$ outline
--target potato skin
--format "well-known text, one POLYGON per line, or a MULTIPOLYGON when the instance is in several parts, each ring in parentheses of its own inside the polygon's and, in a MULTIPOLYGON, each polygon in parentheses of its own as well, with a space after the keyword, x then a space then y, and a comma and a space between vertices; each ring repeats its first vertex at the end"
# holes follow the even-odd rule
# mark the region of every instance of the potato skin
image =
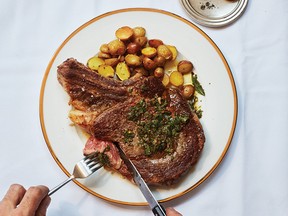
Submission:
POLYGON ((189 84, 190 85, 184 85, 182 90, 181 92, 184 98, 189 99, 194 95, 195 91, 195 89, 193 85, 189 84))
POLYGON ((105 53, 100 51, 98 54, 99 59, 100 58, 107 59, 107 58, 111 58, 111 55, 109 53, 105 53))
POLYGON ((170 45, 166 45, 171 52, 172 54, 172 59, 170 60, 175 60, 177 58, 178 54, 177 48, 174 46, 170 45))
POLYGON ((109 49, 107 44, 102 44, 100 47, 100 51, 104 53, 109 53, 109 49))
POLYGON ((104 61, 106 65, 110 65, 110 66, 114 67, 119 63, 119 59, 117 58, 107 58, 109 59, 104 59, 104 61))
POLYGON ((187 60, 181 60, 178 64, 177 66, 177 70, 183 74, 191 73, 193 69, 193 65, 192 62, 191 62, 187 60))
POLYGON ((126 47, 124 43, 120 40, 116 39, 117 40, 114 40, 108 43, 108 48, 109 52, 112 56, 116 56, 123 55, 125 53, 126 49, 126 47))
POLYGON ((156 55, 158 56, 155 56, 153 60, 156 64, 157 66, 164 67, 166 63, 166 59, 162 56, 156 55))
POLYGON ((154 76, 157 77, 163 77, 165 73, 164 68, 162 67, 156 67, 154 71, 154 76))
POLYGON ((146 46, 147 42, 147 40, 148 40, 146 36, 141 36, 139 37, 135 37, 134 41, 133 42, 137 43, 142 47, 146 46))
POLYGON ((171 60, 173 56, 172 53, 169 48, 165 45, 159 45, 157 48, 157 53, 158 55, 163 57, 167 60, 171 60))
POLYGON ((153 60, 148 57, 144 57, 143 60, 143 64, 144 68, 148 70, 152 70, 156 68, 157 65, 156 64, 153 60))
POLYGON ((150 47, 158 48, 157 47, 164 44, 162 40, 158 39, 152 39, 148 40, 148 43, 150 47))
POLYGON ((135 38, 138 37, 144 37, 146 35, 146 31, 145 28, 141 27, 134 27, 133 30, 133 35, 135 38))
POLYGON ((131 42, 127 45, 126 52, 129 54, 137 54, 141 49, 141 48, 140 44, 139 44, 135 42, 131 42))
POLYGON ((149 74, 149 72, 142 66, 138 67, 135 67, 134 69, 134 73, 138 73, 144 75, 144 76, 148 76, 149 74))

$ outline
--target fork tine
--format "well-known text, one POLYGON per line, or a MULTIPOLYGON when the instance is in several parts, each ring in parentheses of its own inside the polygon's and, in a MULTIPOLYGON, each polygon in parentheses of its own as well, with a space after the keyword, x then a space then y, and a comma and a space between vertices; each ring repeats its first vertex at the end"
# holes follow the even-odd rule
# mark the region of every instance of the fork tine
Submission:
POLYGON ((88 160, 84 161, 87 165, 89 165, 93 163, 99 163, 99 161, 97 157, 93 157, 95 158, 92 158, 88 160))
POLYGON ((83 159, 83 161, 88 161, 94 158, 96 158, 97 152, 93 152, 93 153, 86 155, 83 159))
POLYGON ((93 161, 92 161, 87 164, 86 162, 86 165, 90 168, 94 166, 94 165, 99 164, 99 161, 97 160, 93 161))
POLYGON ((89 169, 93 172, 94 172, 101 168, 103 165, 99 163, 99 161, 97 157, 97 154, 99 153, 95 152, 93 153, 92 153, 88 155, 84 158, 84 162, 89 169))
POLYGON ((83 159, 83 162, 89 167, 93 166, 95 163, 99 163, 99 161, 97 157, 97 153, 93 153, 88 155, 83 159))
POLYGON ((99 163, 96 164, 90 168, 92 172, 94 172, 101 168, 103 165, 99 163))

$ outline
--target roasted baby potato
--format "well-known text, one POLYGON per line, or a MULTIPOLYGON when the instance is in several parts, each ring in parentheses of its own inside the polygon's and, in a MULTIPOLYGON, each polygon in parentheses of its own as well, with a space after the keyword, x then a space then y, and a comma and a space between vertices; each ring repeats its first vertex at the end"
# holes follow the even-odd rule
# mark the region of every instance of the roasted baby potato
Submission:
POLYGON ((121 81, 122 79, 122 81, 127 79, 130 78, 130 72, 129 68, 125 62, 119 62, 116 67, 116 74, 121 81))
POLYGON ((106 59, 107 58, 111 58, 111 55, 109 53, 105 53, 100 51, 98 54, 98 57, 101 58, 106 59))
POLYGON ((87 65, 88 67, 93 70, 98 70, 98 67, 101 65, 105 64, 104 60, 96 56, 93 57, 89 59, 88 58, 87 65))
POLYGON ((104 59, 105 65, 109 65, 113 67, 114 67, 119 63, 119 59, 117 58, 107 58, 109 59, 104 59))
POLYGON ((182 94, 184 98, 189 99, 194 95, 195 91, 195 89, 193 85, 189 84, 190 85, 184 85, 182 90, 182 94))
POLYGON ((159 46, 164 44, 162 40, 156 39, 150 39, 148 42, 149 46, 152 47, 157 48, 159 46))
POLYGON ((127 45, 126 52, 129 54, 137 54, 141 49, 141 48, 140 44, 139 44, 135 42, 131 42, 127 45))
POLYGON ((166 63, 166 59, 162 56, 156 55, 158 56, 155 56, 153 60, 156 64, 157 66, 164 67, 166 63))
POLYGON ((138 73, 144 75, 144 76, 148 76, 149 74, 149 72, 142 66, 134 68, 134 73, 138 73))
POLYGON ((168 86, 170 82, 169 77, 169 75, 165 73, 164 74, 162 81, 162 83, 166 88, 168 86))
POLYGON ((122 41, 124 41, 129 40, 132 36, 134 32, 133 29, 127 26, 124 26, 116 30, 115 34, 118 39, 122 41))
POLYGON ((112 66, 103 64, 104 65, 100 65, 98 68, 98 73, 103 76, 106 77, 114 77, 114 70, 112 66))
POLYGON ((193 69, 193 65, 190 61, 186 60, 183 60, 179 62, 177 66, 177 70, 183 74, 190 73, 191 73, 193 69))
POLYGON ((169 48, 165 45, 159 45, 157 48, 157 53, 158 55, 163 57, 167 60, 171 60, 173 56, 173 55, 169 48))
POLYGON ((143 48, 141 51, 141 53, 145 56, 149 57, 150 58, 154 58, 152 57, 156 56, 157 52, 156 48, 152 47, 148 47, 150 46, 143 48))
POLYGON ((141 58, 138 56, 134 54, 129 54, 125 56, 125 62, 126 62, 128 66, 137 67, 135 66, 140 66, 142 63, 141 58))
POLYGON ((142 47, 146 46, 147 42, 147 37, 143 36, 139 37, 135 37, 133 42, 137 43, 142 47))
POLYGON ((102 44, 100 47, 100 51, 104 53, 109 53, 109 49, 107 44, 102 44))
POLYGON ((141 27, 137 27, 133 28, 133 31, 134 35, 132 35, 136 38, 137 37, 144 37, 146 35, 146 31, 145 28, 141 27))
POLYGON ((175 46, 170 45, 166 45, 171 52, 172 53, 172 57, 171 60, 175 60, 177 58, 178 52, 175 46))
POLYGON ((156 64, 153 60, 147 57, 144 57, 143 60, 143 64, 144 68, 148 70, 152 70, 156 68, 157 65, 156 64))
POLYGON ((108 46, 109 52, 112 56, 116 56, 123 55, 125 53, 126 49, 126 47, 124 43, 120 40, 116 39, 117 40, 114 40, 108 43, 108 46))
POLYGON ((178 87, 182 85, 183 85, 184 81, 184 79, 182 73, 181 73, 177 71, 173 71, 170 75, 169 79, 171 84, 174 86, 178 87))
POLYGON ((165 73, 164 68, 162 67, 156 67, 154 71, 154 76, 157 77, 163 77, 165 73))

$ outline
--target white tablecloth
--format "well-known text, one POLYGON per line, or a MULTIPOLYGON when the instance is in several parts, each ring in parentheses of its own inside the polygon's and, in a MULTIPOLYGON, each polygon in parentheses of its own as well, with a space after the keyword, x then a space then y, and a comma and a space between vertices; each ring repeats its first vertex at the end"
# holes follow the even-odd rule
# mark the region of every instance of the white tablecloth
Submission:
MULTIPOLYGON (((242 17, 236 22, 226 27, 214 29, 200 26, 220 48, 230 65, 237 87, 239 109, 237 126, 231 146, 224 160, 212 175, 196 189, 175 200, 163 203, 164 207, 173 206, 184 215, 228 216, 281 216, 288 215, 288 111, 288 2, 284 0, 254 0, 249 2, 247 9, 242 17)), ((53 1, 13 0, 1 0, 0 5, 0 99, 1 103, 0 110, 1 143, 0 160, 0 197, 4 195, 10 184, 19 183, 27 187, 31 185, 44 184, 52 188, 67 177, 55 162, 47 148, 41 130, 39 118, 39 96, 42 79, 49 61, 57 48, 70 33, 87 21, 103 13, 117 9, 136 7, 154 8, 169 11, 191 20, 177 0, 88 0, 84 1, 70 0, 53 1)), ((48 211, 49 216, 136 215, 153 215, 147 206, 135 207, 111 203, 90 195, 74 183, 70 183, 54 195, 48 211)))

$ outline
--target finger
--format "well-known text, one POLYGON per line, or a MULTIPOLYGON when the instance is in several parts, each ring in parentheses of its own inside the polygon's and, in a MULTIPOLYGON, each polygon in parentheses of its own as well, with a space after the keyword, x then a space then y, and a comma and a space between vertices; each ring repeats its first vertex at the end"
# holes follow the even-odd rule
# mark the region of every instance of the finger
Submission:
POLYGON ((12 184, 9 188, 7 192, 2 201, 6 203, 4 204, 14 209, 19 204, 23 197, 26 191, 24 187, 22 185, 16 184, 12 184))
POLYGON ((36 212, 35 216, 45 216, 46 214, 47 209, 50 204, 51 200, 52 199, 48 196, 46 196, 42 201, 39 206, 39 207, 36 212))
POLYGON ((167 216, 182 216, 182 214, 181 214, 173 208, 171 207, 170 207, 166 209, 166 212, 167 216))
POLYGON ((19 211, 23 212, 23 215, 34 215, 39 206, 43 199, 47 196, 49 189, 45 186, 34 186, 29 188, 24 196, 17 209, 19 211))

